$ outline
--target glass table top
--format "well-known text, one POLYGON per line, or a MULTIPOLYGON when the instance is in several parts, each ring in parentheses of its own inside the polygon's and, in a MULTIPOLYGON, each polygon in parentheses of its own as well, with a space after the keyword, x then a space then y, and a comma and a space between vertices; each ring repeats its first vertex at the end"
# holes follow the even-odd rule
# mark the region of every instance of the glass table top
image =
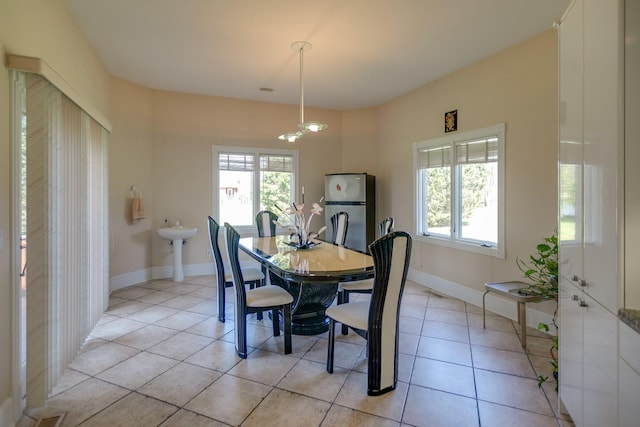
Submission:
POLYGON ((257 260, 266 265, 280 275, 292 275, 304 280, 325 278, 340 279, 354 275, 373 276, 373 258, 366 254, 319 240, 314 240, 318 244, 309 249, 297 249, 287 244, 289 240, 287 236, 275 236, 273 237, 248 237, 240 239, 240 248, 257 260))

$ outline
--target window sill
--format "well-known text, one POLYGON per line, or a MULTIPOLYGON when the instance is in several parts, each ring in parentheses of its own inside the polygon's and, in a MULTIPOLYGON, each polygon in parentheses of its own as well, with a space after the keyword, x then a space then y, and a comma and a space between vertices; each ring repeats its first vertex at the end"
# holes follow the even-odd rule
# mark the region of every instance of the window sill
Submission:
POLYGON ((459 241, 454 241, 447 238, 443 238, 434 236, 427 236, 416 234, 415 240, 422 242, 451 248, 468 252, 471 252, 486 255, 501 259, 505 259, 505 251, 497 246, 486 247, 478 243, 470 243, 459 241))

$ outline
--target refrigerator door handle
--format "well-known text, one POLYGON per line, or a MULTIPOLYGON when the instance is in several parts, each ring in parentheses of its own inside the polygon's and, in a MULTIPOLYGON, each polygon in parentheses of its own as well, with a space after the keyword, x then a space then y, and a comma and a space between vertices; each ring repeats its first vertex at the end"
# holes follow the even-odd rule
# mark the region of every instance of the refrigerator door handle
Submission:
POLYGON ((327 201, 326 200, 325 205, 338 206, 342 206, 340 205, 347 206, 353 206, 366 205, 366 202, 362 201, 351 201, 353 202, 347 201, 327 201))

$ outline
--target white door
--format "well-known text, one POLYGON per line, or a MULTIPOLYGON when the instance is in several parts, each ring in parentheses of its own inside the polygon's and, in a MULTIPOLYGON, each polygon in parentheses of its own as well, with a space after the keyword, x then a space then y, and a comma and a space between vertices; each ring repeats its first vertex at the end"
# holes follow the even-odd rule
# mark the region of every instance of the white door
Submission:
POLYGON ((621 12, 620 1, 604 2, 597 0, 585 0, 584 5, 584 125, 584 264, 585 292, 613 313, 617 313, 619 305, 617 288, 619 279, 618 270, 618 224, 620 200, 619 175, 622 165, 618 163, 622 144, 620 140, 623 123, 620 111, 622 103, 622 89, 620 75, 622 68, 622 52, 620 43, 622 39, 622 24, 619 19, 621 12))

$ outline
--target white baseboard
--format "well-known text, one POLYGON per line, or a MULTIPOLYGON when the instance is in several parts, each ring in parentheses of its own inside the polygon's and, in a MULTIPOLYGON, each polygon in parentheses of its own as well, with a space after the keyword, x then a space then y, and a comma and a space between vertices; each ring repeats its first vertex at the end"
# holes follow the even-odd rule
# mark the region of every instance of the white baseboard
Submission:
POLYGON ((152 278, 151 271, 150 269, 145 269, 128 273, 110 278, 110 284, 109 286, 110 292, 130 286, 148 281, 152 278))
MULTIPOLYGON (((173 275, 173 267, 171 266, 158 266, 156 267, 152 267, 151 270, 151 279, 160 279, 171 278, 173 275)), ((183 271, 184 271, 186 266, 183 266, 183 271)))
MULTIPOLYGON (((173 277, 173 266, 158 266, 132 272, 117 276, 111 277, 109 286, 110 292, 148 281, 154 279, 165 279, 173 277)), ((185 277, 211 275, 216 273, 214 262, 209 263, 184 265, 183 270, 185 277)), ((241 261, 241 265, 259 268, 259 263, 252 260, 241 261)))
POLYGON ((4 401, 0 406, 0 426, 14 427, 17 420, 14 420, 13 416, 13 412, 14 408, 13 401, 11 397, 7 397, 4 401))
MULTIPOLYGON (((199 276, 216 274, 216 271, 214 263, 206 263, 202 264, 191 264, 182 266, 185 277, 199 276)), ((151 279, 162 279, 171 278, 173 275, 173 266, 161 266, 151 268, 151 279)), ((258 262, 251 260, 246 261, 240 261, 241 267, 250 267, 259 268, 260 264, 258 262)))
MULTIPOLYGON (((482 308, 482 297, 484 292, 420 271, 413 269, 409 269, 408 278, 415 282, 431 289, 438 293, 448 296, 456 298, 482 308)), ((490 293, 486 295, 486 310, 508 318, 517 321, 517 304, 512 300, 499 296, 494 293, 490 293)), ((533 308, 534 304, 526 304, 527 326, 537 329, 539 323, 544 323, 548 325, 552 328, 552 315, 547 313, 533 308)), ((555 333, 552 329, 550 333, 555 333)))

